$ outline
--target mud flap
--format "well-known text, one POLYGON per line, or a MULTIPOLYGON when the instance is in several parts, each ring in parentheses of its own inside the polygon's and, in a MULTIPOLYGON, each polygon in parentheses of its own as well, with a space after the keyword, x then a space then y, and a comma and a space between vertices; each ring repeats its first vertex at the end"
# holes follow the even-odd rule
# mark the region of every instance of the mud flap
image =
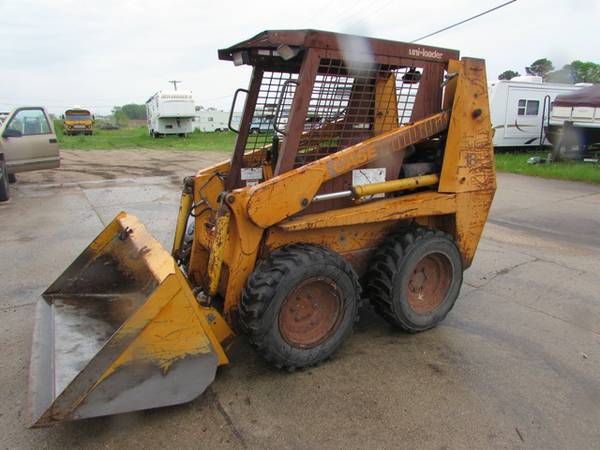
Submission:
POLYGON ((217 311, 199 305, 185 277, 171 256, 145 229, 135 217, 120 213, 53 284, 43 294, 37 305, 30 369, 29 402, 31 426, 46 426, 58 422, 113 414, 183 403, 195 399, 214 379, 217 366, 228 362, 220 342, 229 337, 231 332, 217 311))

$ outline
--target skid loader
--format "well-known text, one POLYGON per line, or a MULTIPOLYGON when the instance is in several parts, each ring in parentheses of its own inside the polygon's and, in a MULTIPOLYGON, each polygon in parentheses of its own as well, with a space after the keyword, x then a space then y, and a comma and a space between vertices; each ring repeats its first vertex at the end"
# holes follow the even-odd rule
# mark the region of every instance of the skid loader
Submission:
POLYGON ((454 50, 312 30, 268 31, 218 52, 219 59, 253 67, 249 88, 236 90, 231 113, 244 95, 245 100, 232 159, 185 178, 172 252, 166 252, 137 219, 122 211, 44 293, 37 306, 30 375, 30 407, 33 426, 175 404, 193 400, 213 381, 218 366, 229 363, 226 350, 235 333, 245 333, 256 350, 275 367, 292 370, 314 365, 331 356, 351 333, 362 301, 368 300, 385 321, 410 333, 432 328, 448 314, 459 294, 464 270, 471 265, 495 190, 495 173, 484 61, 462 57, 454 50))

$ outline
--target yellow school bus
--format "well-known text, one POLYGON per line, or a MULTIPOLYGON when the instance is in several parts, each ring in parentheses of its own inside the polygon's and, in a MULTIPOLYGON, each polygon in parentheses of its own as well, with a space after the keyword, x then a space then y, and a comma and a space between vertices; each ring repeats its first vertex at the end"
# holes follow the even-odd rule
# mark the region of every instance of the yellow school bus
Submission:
POLYGON ((94 117, 89 110, 81 108, 75 108, 65 111, 62 117, 63 121, 65 135, 74 135, 79 134, 92 135, 93 133, 94 117))

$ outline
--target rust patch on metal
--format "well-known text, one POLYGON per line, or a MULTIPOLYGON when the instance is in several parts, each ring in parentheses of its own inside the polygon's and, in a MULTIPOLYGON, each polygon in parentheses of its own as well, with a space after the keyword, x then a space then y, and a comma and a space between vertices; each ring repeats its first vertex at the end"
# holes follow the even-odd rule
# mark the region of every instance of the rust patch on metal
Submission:
POLYGON ((452 279, 452 267, 451 263, 447 257, 440 253, 431 253, 422 258, 415 266, 408 282, 408 301, 411 308, 418 314, 426 314, 432 312, 442 303, 446 296, 450 287, 452 279))
POLYGON ((282 337, 291 345, 302 348, 312 348, 322 343, 334 333, 338 326, 342 316, 342 293, 333 281, 323 277, 311 277, 298 285, 285 299, 279 314, 279 327, 282 337))

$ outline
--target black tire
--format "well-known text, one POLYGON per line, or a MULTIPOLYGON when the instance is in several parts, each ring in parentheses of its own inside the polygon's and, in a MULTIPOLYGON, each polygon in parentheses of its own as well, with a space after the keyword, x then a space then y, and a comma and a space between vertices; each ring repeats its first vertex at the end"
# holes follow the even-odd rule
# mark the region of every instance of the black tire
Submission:
POLYGON ((392 236, 377 250, 367 276, 367 289, 370 300, 376 311, 391 324, 411 333, 423 331, 434 327, 445 318, 456 302, 462 284, 463 270, 462 258, 456 244, 450 236, 440 231, 423 228, 411 228, 405 233, 392 236))
POLYGON ((304 244, 292 244, 273 251, 259 263, 248 279, 241 296, 240 315, 240 326, 251 342, 268 362, 279 368, 293 370, 315 365, 330 357, 351 334, 354 324, 357 319, 361 295, 361 288, 356 274, 350 264, 333 251, 319 246, 304 244))
POLYGON ((10 197, 9 179, 5 161, 4 161, 3 156, 0 160, 0 202, 8 201, 10 197))
POLYGON ((9 173, 8 175, 8 179, 9 183, 13 184, 17 182, 16 174, 12 173, 9 173))

